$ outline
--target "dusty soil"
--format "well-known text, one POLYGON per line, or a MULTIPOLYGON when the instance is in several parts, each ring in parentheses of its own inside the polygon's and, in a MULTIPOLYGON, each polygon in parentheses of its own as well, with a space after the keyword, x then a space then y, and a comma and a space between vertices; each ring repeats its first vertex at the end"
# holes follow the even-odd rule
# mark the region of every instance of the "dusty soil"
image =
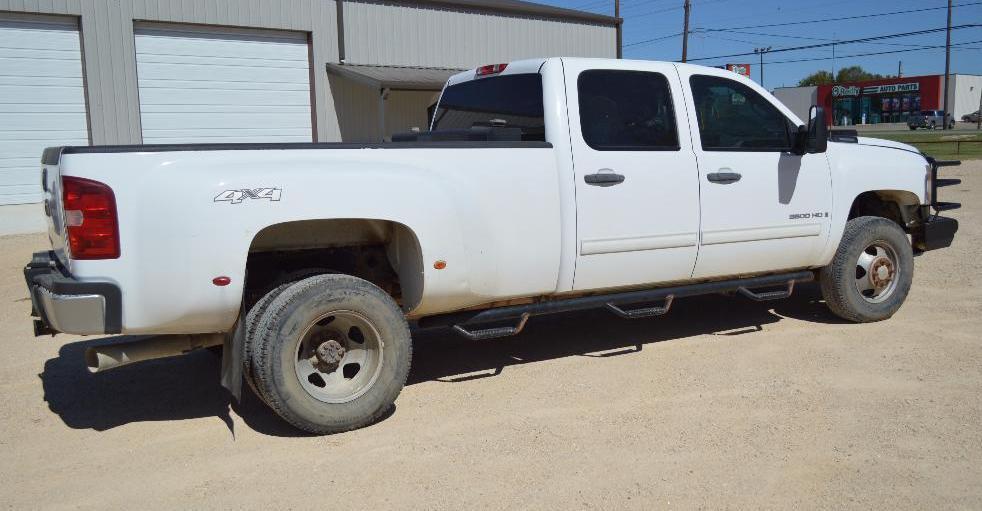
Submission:
POLYGON ((973 162, 948 174, 964 178, 964 185, 943 190, 945 198, 965 203, 954 215, 962 223, 955 247, 917 258, 914 288, 904 308, 890 321, 866 325, 843 324, 828 313, 813 285, 781 303, 763 304, 719 296, 680 300, 668 317, 627 322, 601 312, 532 320, 521 337, 476 344, 442 331, 417 335, 413 373, 392 414, 371 428, 329 437, 306 437, 288 428, 252 397, 232 408, 218 381, 219 361, 207 352, 131 366, 99 375, 87 374, 82 357, 85 347, 108 340, 61 336, 34 340, 28 319, 29 304, 20 271, 32 251, 46 245, 43 236, 0 237, 0 318, 5 349, 0 377, 0 503, 11 508, 499 508, 921 508, 982 508, 982 162, 973 162))

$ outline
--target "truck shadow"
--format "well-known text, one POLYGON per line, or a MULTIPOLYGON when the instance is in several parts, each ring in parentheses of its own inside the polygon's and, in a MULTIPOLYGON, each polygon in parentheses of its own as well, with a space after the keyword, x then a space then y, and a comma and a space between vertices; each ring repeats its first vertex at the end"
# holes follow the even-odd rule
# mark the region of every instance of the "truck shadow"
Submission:
MULTIPOLYGON (((432 381, 452 383, 505 375, 509 366, 572 356, 597 357, 626 356, 642 351, 647 344, 705 334, 718 334, 722 340, 732 335, 752 335, 767 325, 788 317, 819 323, 839 323, 821 301, 816 285, 803 285, 792 299, 768 303, 757 303, 738 297, 708 296, 677 300, 671 312, 664 317, 627 321, 604 311, 598 311, 533 318, 522 334, 509 338, 479 342, 463 339, 447 328, 414 332, 413 366, 407 385, 432 381)), ((205 349, 183 356, 144 362, 98 374, 90 374, 85 367, 84 352, 90 346, 119 342, 121 337, 76 342, 62 346, 57 358, 48 359, 40 376, 49 408, 70 428, 103 431, 134 422, 182 420, 209 417, 219 418, 234 435, 234 423, 230 414, 230 395, 219 383, 220 358, 205 349)), ((258 432, 274 436, 300 436, 304 435, 282 421, 245 387, 243 401, 231 406, 248 426, 258 432)))

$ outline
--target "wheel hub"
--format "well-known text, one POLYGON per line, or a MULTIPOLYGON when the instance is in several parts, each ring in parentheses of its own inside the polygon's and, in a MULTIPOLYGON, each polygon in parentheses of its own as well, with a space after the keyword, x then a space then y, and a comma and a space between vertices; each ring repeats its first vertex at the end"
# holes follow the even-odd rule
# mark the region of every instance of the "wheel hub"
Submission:
POLYGON ((337 341, 333 339, 328 339, 318 345, 315 351, 315 356, 323 371, 327 372, 335 370, 343 358, 346 352, 345 348, 337 341))
POLYGON ((879 290, 887 287, 891 282, 895 274, 895 268, 893 263, 888 257, 876 257, 872 263, 869 273, 870 282, 874 289, 879 290))

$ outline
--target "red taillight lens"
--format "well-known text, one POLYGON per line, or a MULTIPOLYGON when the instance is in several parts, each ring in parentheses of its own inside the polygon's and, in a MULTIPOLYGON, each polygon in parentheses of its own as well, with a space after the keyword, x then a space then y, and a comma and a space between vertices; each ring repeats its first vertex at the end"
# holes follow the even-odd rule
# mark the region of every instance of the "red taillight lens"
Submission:
POLYGON ((506 69, 508 63, 497 64, 485 65, 477 68, 476 73, 477 76, 483 76, 501 73, 506 69))
POLYGON ((71 258, 80 260, 113 259, 120 257, 119 236, 115 198, 112 189, 103 183, 82 178, 66 176, 62 178, 63 196, 66 230, 71 258))

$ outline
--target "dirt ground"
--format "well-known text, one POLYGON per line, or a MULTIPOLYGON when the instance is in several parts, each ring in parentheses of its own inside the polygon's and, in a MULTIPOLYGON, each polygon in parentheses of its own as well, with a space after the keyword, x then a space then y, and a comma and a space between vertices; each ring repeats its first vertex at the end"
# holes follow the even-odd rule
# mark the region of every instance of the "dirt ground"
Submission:
POLYGON ((0 503, 9 508, 548 508, 859 508, 982 509, 982 179, 982 161, 946 173, 964 179, 964 185, 942 190, 945 198, 965 205, 951 214, 962 222, 954 247, 917 258, 913 292, 900 312, 890 321, 866 325, 843 324, 827 312, 813 285, 787 301, 765 304, 718 296, 679 300, 667 317, 627 322, 603 312, 533 319, 520 337, 476 344, 443 331, 417 335, 413 372, 392 414, 371 428, 329 437, 306 437, 287 427, 252 397, 230 408, 228 395, 218 386, 219 360, 208 352, 139 364, 96 375, 86 373, 83 349, 108 339, 69 337, 33 339, 21 269, 31 252, 46 245, 41 235, 0 238, 0 322, 5 351, 0 376, 0 503))

